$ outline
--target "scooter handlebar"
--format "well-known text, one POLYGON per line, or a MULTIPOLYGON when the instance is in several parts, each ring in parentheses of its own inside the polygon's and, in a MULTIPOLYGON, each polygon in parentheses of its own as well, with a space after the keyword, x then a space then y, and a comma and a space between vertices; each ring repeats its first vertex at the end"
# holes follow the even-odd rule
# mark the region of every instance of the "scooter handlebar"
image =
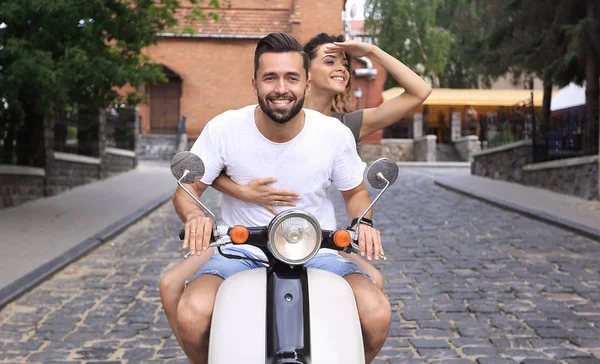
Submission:
MULTIPOLYGON (((345 250, 334 245, 332 240, 332 236, 335 231, 323 231, 322 234, 323 238, 322 247, 339 250, 345 250)), ((250 233, 251 237, 253 235, 256 237, 265 237, 264 226, 259 228, 249 228, 250 233)), ((353 241, 347 250, 349 252, 359 254, 358 242, 353 239, 353 241)), ((185 238, 185 229, 181 228, 179 232, 179 239, 182 240, 185 238)), ((386 257, 382 255, 381 257, 386 261, 386 257)))
MULTIPOLYGON (((185 238, 185 229, 183 228, 182 227, 179 231, 178 236, 180 240, 184 240, 185 238)), ((211 235, 211 240, 214 240, 215 236, 214 235, 214 231, 211 235)))

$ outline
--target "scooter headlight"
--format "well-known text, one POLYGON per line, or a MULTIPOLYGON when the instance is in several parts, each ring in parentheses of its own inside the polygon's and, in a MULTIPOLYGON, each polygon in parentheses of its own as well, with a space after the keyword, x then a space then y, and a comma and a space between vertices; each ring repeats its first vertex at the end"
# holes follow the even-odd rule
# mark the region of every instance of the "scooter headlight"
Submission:
POLYGON ((313 216, 306 212, 299 210, 287 210, 277 215, 271 222, 269 228, 269 237, 268 248, 275 258, 287 264, 294 265, 299 265, 303 264, 312 258, 318 251, 320 247, 322 239, 322 234, 320 226, 318 222, 313 216))

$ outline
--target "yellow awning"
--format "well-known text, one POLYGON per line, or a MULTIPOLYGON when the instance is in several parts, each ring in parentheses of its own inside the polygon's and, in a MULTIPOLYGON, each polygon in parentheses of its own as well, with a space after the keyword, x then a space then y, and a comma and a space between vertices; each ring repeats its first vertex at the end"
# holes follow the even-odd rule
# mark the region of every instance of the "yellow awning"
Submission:
MULTIPOLYGON (((440 88, 433 89, 431 94, 422 105, 437 105, 458 106, 462 105, 477 106, 512 106, 527 101, 531 99, 531 92, 534 92, 534 106, 542 106, 543 90, 498 89, 449 89, 440 88)), ((384 102, 401 94, 405 89, 396 87, 384 91, 382 94, 384 102)))

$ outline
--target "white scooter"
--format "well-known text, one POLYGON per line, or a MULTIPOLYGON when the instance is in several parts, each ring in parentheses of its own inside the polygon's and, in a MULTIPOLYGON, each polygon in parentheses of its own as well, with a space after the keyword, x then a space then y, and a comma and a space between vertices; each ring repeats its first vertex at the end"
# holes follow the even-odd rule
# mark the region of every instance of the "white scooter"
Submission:
MULTIPOLYGON (((214 225, 212 246, 225 256, 232 259, 240 259, 220 251, 222 246, 232 244, 249 244, 260 248, 267 257, 267 268, 253 269, 235 274, 223 282, 217 293, 211 324, 208 362, 212 364, 361 364, 365 363, 362 334, 355 299, 349 284, 341 277, 327 271, 303 267, 322 248, 358 253, 358 233, 350 229, 331 231, 322 230, 318 221, 310 214, 297 208, 282 212, 275 216, 268 226, 254 227, 214 225)), ((181 188, 189 195, 214 219, 214 215, 183 185, 192 183, 204 174, 204 165, 199 157, 189 152, 180 152, 172 158, 171 169, 181 188)), ((388 187, 395 182, 398 174, 397 164, 381 159, 371 165, 366 175, 371 187, 382 190, 358 220, 362 219, 388 187)))

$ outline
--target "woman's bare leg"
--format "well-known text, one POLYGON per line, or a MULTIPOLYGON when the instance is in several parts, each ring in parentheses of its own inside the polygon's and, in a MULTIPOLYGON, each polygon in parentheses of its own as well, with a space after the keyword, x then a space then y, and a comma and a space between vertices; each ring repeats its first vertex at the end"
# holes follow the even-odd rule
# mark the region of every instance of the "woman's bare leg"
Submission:
POLYGON ((179 263, 165 274, 161 279, 159 283, 159 289, 162 303, 169 325, 183 350, 183 347, 177 321, 177 307, 181 296, 184 290, 185 281, 195 274, 212 256, 214 251, 213 248, 210 248, 200 256, 190 256, 179 263))
POLYGON ((356 263, 361 270, 369 274, 374 279, 375 283, 379 289, 383 291, 384 283, 384 279, 380 272, 364 258, 362 256, 353 253, 351 254, 340 252, 340 255, 347 259, 352 261, 356 263))

